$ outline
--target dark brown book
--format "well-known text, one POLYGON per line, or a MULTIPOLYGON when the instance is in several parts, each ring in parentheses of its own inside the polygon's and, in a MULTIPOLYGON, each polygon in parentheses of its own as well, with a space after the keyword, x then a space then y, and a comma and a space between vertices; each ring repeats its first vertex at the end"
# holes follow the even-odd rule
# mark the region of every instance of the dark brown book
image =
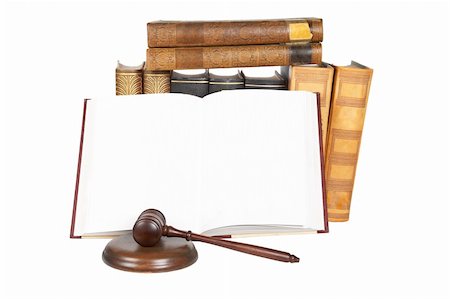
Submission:
POLYGON ((279 45, 230 46, 212 47, 162 48, 148 48, 147 52, 146 69, 155 71, 162 70, 191 69, 225 68, 238 67, 271 66, 301 65, 304 64, 317 64, 321 63, 322 49, 320 43, 309 43, 305 44, 279 45))
POLYGON ((148 47, 181 47, 204 46, 245 45, 268 44, 274 44, 298 42, 321 42, 323 37, 323 32, 322 19, 312 18, 297 18, 293 19, 259 20, 217 21, 155 21, 147 24, 148 36, 148 47))

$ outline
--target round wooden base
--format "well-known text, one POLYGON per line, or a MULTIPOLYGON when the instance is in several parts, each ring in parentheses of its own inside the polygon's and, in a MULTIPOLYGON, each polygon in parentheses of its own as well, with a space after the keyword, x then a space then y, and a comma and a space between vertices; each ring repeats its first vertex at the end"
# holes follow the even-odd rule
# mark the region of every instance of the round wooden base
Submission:
POLYGON ((193 243, 180 238, 172 238, 162 237, 160 241, 153 247, 142 247, 133 239, 132 232, 128 234, 115 238, 108 243, 104 249, 102 257, 104 262, 110 266, 122 270, 136 272, 166 272, 181 269, 189 266, 196 262, 198 255, 193 243))

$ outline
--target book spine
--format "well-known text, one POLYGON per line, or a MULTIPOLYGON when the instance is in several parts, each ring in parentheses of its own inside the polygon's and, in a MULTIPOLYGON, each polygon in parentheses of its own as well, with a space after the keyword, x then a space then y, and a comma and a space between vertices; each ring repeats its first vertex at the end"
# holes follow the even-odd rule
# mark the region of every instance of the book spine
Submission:
POLYGON ((134 71, 122 71, 116 70, 116 95, 129 95, 142 94, 143 88, 143 79, 142 70, 134 71))
POLYGON ((368 97, 372 75, 372 70, 367 68, 362 69, 347 67, 335 67, 335 72, 328 130, 325 166, 325 177, 326 183, 328 215, 329 221, 339 222, 348 220, 349 218, 351 200, 355 177, 362 132, 363 128, 368 97))
POLYGON ((227 68, 236 67, 273 66, 282 66, 296 64, 317 64, 321 62, 322 50, 320 43, 312 43, 308 44, 288 45, 266 45, 244 46, 203 47, 179 48, 147 48, 147 58, 146 69, 154 71, 166 70, 189 69, 227 68))
POLYGON ((166 93, 170 93, 170 71, 162 72, 144 71, 143 74, 143 94, 166 93))
POLYGON ((148 47, 182 47, 205 46, 245 45, 268 44, 274 44, 296 42, 321 42, 323 37, 322 19, 308 18, 310 19, 272 20, 232 21, 202 21, 180 22, 160 21, 147 23, 148 41, 148 47))
MULTIPOLYGON (((326 65, 323 67, 301 66, 290 66, 288 86, 289 90, 306 91, 315 92, 319 93, 320 99, 322 136, 322 140, 324 146, 326 144, 326 138, 327 134, 329 113, 332 90, 334 69, 330 65, 326 65)), ((326 148, 323 146, 323 150, 324 156, 326 148)))

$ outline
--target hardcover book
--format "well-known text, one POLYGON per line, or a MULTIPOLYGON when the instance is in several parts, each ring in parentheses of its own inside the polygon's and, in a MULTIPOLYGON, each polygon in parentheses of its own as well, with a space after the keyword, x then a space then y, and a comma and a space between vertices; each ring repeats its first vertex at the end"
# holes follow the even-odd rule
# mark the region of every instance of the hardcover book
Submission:
POLYGON ((209 75, 209 93, 217 92, 223 90, 227 90, 240 89, 244 88, 244 78, 238 70, 234 70, 229 74, 221 74, 220 70, 210 70, 209 75))
POLYGON ((270 76, 266 75, 259 75, 257 76, 251 72, 247 70, 242 70, 242 73, 245 80, 245 89, 266 89, 285 90, 288 88, 287 81, 278 71, 273 71, 270 76))
POLYGON ((147 208, 162 209, 175 227, 190 227, 194 231, 230 237, 254 235, 315 233, 328 231, 321 148, 320 110, 317 95, 313 93, 270 90, 249 90, 242 89, 217 92, 202 99, 186 94, 156 94, 85 100, 79 160, 71 232, 71 237, 110 237, 131 229, 138 215, 147 208))
POLYGON ((143 90, 142 85, 143 87, 143 73, 144 63, 137 66, 128 66, 121 64, 119 61, 116 70, 116 95, 127 95, 142 94, 143 90))
POLYGON ((188 94, 200 97, 203 97, 207 95, 209 91, 209 72, 206 70, 181 70, 177 71, 173 71, 171 78, 171 93, 179 93, 188 94))
POLYGON ((274 45, 262 45, 228 46, 194 47, 172 48, 147 48, 146 70, 153 70, 202 69, 217 68, 250 67, 259 66, 282 66, 302 64, 317 64, 321 63, 322 51, 321 43, 306 43, 308 44, 274 45))
POLYGON ((373 70, 355 62, 348 66, 334 66, 335 70, 331 105, 327 138, 326 157, 326 170, 325 174, 327 186, 328 215, 330 221, 347 221, 349 217, 352 194, 355 177, 360 145, 366 110, 373 70))
POLYGON ((171 74, 170 71, 152 71, 144 70, 143 75, 143 88, 144 94, 160 93, 166 93, 170 92, 170 78, 171 74))
POLYGON ((297 18, 293 19, 265 20, 209 21, 155 21, 147 24, 148 38, 148 45, 150 48, 155 47, 181 47, 204 46, 243 45, 268 44, 274 44, 300 42, 321 42, 323 34, 322 31, 322 19, 312 18, 297 18))
MULTIPOLYGON (((326 144, 326 140, 330 105, 333 83, 333 78, 334 70, 332 66, 325 63, 317 65, 291 66, 282 70, 287 73, 289 90, 295 90, 317 92, 320 94, 321 106, 322 130, 323 144, 326 144)), ((324 153, 327 148, 324 147, 324 153)))

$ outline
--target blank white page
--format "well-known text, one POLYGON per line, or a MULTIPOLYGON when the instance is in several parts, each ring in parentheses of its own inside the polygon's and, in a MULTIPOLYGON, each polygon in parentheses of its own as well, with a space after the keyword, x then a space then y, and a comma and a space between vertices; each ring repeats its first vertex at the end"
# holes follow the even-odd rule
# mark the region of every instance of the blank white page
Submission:
POLYGON ((317 111, 317 97, 314 93, 270 90, 241 90, 239 91, 225 91, 205 97, 207 109, 203 109, 202 160, 201 192, 204 224, 205 229, 233 224, 248 225, 262 224, 287 225, 301 225, 317 229, 324 229, 321 169, 317 111))
POLYGON ((88 101, 86 119, 75 232, 81 234, 131 229, 139 214, 147 208, 157 208, 164 212, 169 219, 178 220, 181 226, 196 225, 194 220, 186 218, 187 213, 197 207, 199 167, 200 160, 199 152, 201 128, 200 99, 192 96, 177 94, 160 94, 154 95, 123 96, 103 99, 95 99, 88 101))

